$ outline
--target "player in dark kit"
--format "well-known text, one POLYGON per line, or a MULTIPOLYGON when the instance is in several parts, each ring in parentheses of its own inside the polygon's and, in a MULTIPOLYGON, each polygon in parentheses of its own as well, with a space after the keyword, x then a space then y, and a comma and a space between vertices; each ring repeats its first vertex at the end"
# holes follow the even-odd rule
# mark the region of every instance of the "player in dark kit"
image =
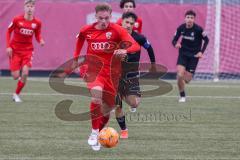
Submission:
MULTIPOLYGON (((124 112, 123 114, 122 107, 122 101, 120 100, 124 99, 126 103, 130 106, 131 106, 131 112, 135 112, 140 102, 141 92, 140 93, 139 78, 139 69, 140 51, 135 54, 128 54, 128 58, 127 62, 122 62, 122 76, 119 83, 118 95, 116 99, 116 102, 118 106, 115 111, 116 117, 117 120, 121 129, 120 138, 128 138, 128 130, 126 126, 124 112)), ((146 37, 138 33, 133 30, 137 17, 133 12, 127 12, 122 15, 122 27, 125 28, 138 44, 146 49, 148 53, 152 65, 151 66, 150 71, 156 71, 155 64, 155 57, 153 49, 146 37)))
POLYGON ((203 57, 203 54, 206 49, 209 42, 209 40, 205 31, 198 25, 194 22, 195 20, 196 14, 194 11, 190 10, 185 13, 185 23, 181 25, 178 27, 175 35, 172 41, 173 46, 179 49, 179 54, 177 62, 177 82, 180 95, 179 102, 184 102, 186 101, 185 90, 185 83, 186 83, 190 82, 196 69, 199 59, 203 57), (181 36, 182 38, 181 42, 177 42, 181 36))

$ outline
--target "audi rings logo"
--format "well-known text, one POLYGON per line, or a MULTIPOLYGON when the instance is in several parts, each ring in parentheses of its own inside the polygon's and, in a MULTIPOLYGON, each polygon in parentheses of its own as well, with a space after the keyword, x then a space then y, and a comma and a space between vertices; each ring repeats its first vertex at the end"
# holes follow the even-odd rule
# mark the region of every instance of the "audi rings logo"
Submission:
POLYGON ((91 43, 91 46, 92 50, 98 51, 99 50, 109 50, 115 48, 116 45, 112 44, 114 43, 108 42, 95 42, 91 43))
POLYGON ((29 35, 29 36, 33 35, 34 31, 29 29, 21 28, 20 31, 21 34, 25 35, 29 35))

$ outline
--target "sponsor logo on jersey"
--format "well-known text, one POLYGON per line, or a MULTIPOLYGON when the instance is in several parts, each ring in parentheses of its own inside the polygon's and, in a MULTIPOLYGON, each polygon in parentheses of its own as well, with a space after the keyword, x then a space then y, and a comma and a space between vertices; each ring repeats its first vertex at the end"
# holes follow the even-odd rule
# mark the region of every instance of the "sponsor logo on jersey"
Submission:
POLYGON ((91 45, 91 49, 95 51, 99 51, 108 50, 113 49, 111 48, 116 47, 114 45, 108 42, 92 42, 91 45))
POLYGON ((206 37, 207 35, 206 31, 203 31, 202 34, 203 37, 206 37))
POLYGON ((193 33, 192 31, 191 36, 194 36, 194 32, 193 33))
POLYGON ((111 39, 112 35, 112 32, 108 32, 107 31, 106 36, 107 39, 111 39))
POLYGON ((32 23, 32 25, 31 25, 34 30, 37 26, 37 24, 36 23, 32 23))
POLYGON ((194 41, 196 39, 194 37, 190 36, 184 36, 181 38, 188 40, 194 41))
POLYGON ((87 36, 86 34, 87 39, 91 39, 91 35, 89 33, 87 36))
POLYGON ((137 22, 135 22, 134 27, 137 28, 139 27, 139 23, 137 22))
POLYGON ((34 31, 29 29, 21 28, 20 31, 21 34, 26 35, 32 36, 34 32, 34 31))

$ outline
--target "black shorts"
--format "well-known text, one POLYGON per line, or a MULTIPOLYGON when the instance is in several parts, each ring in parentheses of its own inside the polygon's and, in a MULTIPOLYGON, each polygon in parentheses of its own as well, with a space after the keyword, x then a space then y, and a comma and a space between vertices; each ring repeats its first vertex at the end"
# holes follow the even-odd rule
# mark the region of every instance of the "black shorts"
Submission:
POLYGON ((126 79, 121 79, 119 83, 118 93, 120 93, 121 97, 125 97, 129 95, 135 95, 141 97, 141 93, 140 89, 139 78, 132 78, 134 79, 124 80, 126 79))
POLYGON ((186 71, 190 72, 190 73, 194 74, 199 60, 199 58, 194 57, 190 57, 183 54, 179 54, 177 62, 177 65, 181 65, 185 67, 186 71))
POLYGON ((123 79, 120 79, 119 83, 118 92, 116 98, 116 105, 120 105, 121 108, 122 106, 122 102, 121 102, 124 96, 125 97, 131 95, 135 95, 139 97, 141 97, 141 93, 140 89, 139 78, 134 78, 126 80, 127 79, 121 78, 123 79))

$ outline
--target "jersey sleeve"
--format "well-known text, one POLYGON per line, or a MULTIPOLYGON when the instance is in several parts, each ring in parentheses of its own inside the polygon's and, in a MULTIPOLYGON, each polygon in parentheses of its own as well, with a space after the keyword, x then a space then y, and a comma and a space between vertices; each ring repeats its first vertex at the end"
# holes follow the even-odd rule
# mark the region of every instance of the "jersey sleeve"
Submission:
POLYGON ((176 31, 172 41, 172 46, 173 44, 174 48, 177 43, 181 35, 181 26, 177 28, 177 31, 176 31))
POLYGON ((87 30, 83 27, 80 31, 78 35, 76 36, 77 40, 75 49, 74 54, 74 59, 78 59, 79 55, 80 57, 80 52, 84 44, 85 38, 85 30, 87 30))
POLYGON ((116 28, 114 28, 118 31, 121 41, 123 42, 127 42, 131 44, 127 49, 126 47, 127 52, 131 54, 132 53, 134 53, 140 51, 140 47, 139 45, 132 37, 125 29, 119 26, 116 28))
POLYGON ((140 19, 138 20, 139 24, 138 32, 141 33, 142 33, 142 22, 143 24, 142 19, 140 19))
POLYGON ((35 37, 38 43, 40 43, 40 42, 42 39, 41 33, 42 23, 40 21, 36 24, 38 24, 38 26, 35 32, 35 37))
POLYGON ((141 39, 143 45, 142 46, 147 50, 149 58, 150 58, 151 63, 155 63, 156 62, 155 57, 154 51, 151 44, 147 39, 146 37, 143 37, 142 40, 141 39))
POLYGON ((16 27, 17 19, 18 18, 14 18, 13 20, 8 27, 6 35, 6 40, 7 48, 10 47, 11 35, 11 34, 15 28, 16 27))
POLYGON ((207 35, 206 30, 205 32, 202 28, 200 32, 202 38, 204 42, 202 47, 201 52, 204 53, 208 45, 209 41, 209 39, 207 35))

